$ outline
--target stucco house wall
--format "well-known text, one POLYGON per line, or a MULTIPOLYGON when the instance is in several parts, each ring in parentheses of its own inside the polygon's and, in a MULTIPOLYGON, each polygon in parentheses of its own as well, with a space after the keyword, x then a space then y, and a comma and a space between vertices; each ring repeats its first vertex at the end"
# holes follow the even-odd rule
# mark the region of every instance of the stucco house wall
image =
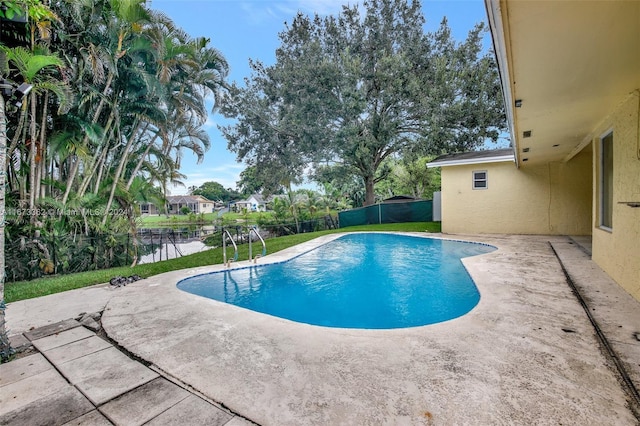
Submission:
POLYGON ((245 200, 239 201, 235 203, 235 208, 238 212, 246 208, 249 212, 254 211, 258 211, 262 212, 266 211, 266 204, 262 197, 258 195, 254 194, 245 200))
MULTIPOLYGON (((195 213, 213 213, 215 210, 215 202, 207 199, 201 196, 167 196, 167 206, 169 214, 180 214, 180 209, 185 206, 195 213)), ((150 215, 165 214, 163 209, 159 209, 151 203, 140 203, 140 210, 142 215, 150 215)))
POLYGON ((512 162, 504 162, 462 165, 442 167, 442 232, 447 233, 498 233, 531 234, 587 235, 591 234, 591 176, 592 156, 590 151, 583 151, 567 163, 555 162, 517 169, 512 162), (472 172, 486 170, 488 179, 487 189, 472 189, 472 172))
MULTIPOLYGON (((501 80, 514 157, 519 167, 516 172, 497 165, 488 166, 490 189, 493 173, 512 180, 502 186, 514 194, 502 197, 492 194, 484 200, 475 194, 478 205, 468 204, 451 194, 443 207, 454 219, 447 225, 447 212, 443 217, 443 230, 449 232, 487 232, 528 232, 558 234, 590 233, 592 237, 592 259, 635 299, 640 300, 640 82, 640 1, 610 1, 543 2, 511 0, 485 0, 490 28, 501 80), (502 224, 486 226, 469 214, 467 224, 459 210, 479 209, 485 218, 491 207, 495 203, 494 210, 513 209, 509 214, 495 213, 502 224), (592 158, 588 172, 580 173, 588 156, 592 158), (547 223, 541 207, 548 205, 547 223), (602 153, 603 138, 606 142, 607 156, 602 153), (583 231, 586 217, 589 221, 588 233, 583 231), (588 215, 583 208, 587 198, 589 202, 588 215), (606 169, 603 174, 603 157, 606 157, 606 169), (520 221, 522 230, 515 224, 520 221)), ((448 185, 459 186, 457 171, 443 169, 443 199, 448 185)))
POLYGON ((640 95, 637 91, 599 125, 593 133, 593 144, 594 148, 593 163, 595 171, 593 178, 593 208, 592 259, 619 284, 640 301, 640 207, 632 207, 625 202, 640 202, 640 95), (600 206, 599 201, 601 186, 601 177, 600 168, 601 160, 600 137, 609 131, 613 131, 613 207, 612 230, 605 230, 600 227, 600 206))
POLYGON ((215 204, 213 201, 207 200, 199 200, 198 203, 198 212, 201 213, 213 213, 215 204))

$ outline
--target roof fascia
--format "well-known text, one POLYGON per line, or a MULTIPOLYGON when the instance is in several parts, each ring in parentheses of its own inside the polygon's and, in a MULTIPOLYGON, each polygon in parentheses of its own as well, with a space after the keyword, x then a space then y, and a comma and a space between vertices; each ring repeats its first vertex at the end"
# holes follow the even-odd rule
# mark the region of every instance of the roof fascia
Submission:
POLYGON ((461 159, 456 160, 456 159, 427 163, 427 168, 441 167, 452 166, 464 165, 479 164, 489 163, 508 162, 515 162, 515 157, 512 153, 507 155, 490 157, 481 158, 461 159))
POLYGON ((503 95, 506 115, 513 147, 515 165, 519 168, 518 141, 516 137, 517 132, 516 129, 514 107, 515 103, 511 84, 511 68, 507 53, 509 44, 509 36, 504 25, 502 17, 502 9, 506 4, 506 0, 485 0, 485 5, 495 54, 497 60, 503 95))

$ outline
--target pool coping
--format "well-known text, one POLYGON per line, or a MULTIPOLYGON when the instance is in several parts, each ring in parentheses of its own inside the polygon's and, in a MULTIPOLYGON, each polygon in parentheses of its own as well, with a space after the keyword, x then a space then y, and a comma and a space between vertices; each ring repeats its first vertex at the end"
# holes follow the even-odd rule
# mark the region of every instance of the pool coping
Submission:
MULTIPOLYGON (((182 291, 201 297, 209 298, 208 297, 180 288, 180 284, 185 281, 196 277, 255 268, 266 267, 272 265, 281 265, 305 255, 332 242, 349 235, 374 234, 380 234, 397 235, 417 238, 437 240, 485 246, 498 250, 495 246, 481 242, 467 241, 459 239, 445 238, 438 236, 432 236, 421 233, 414 232, 368 231, 360 232, 347 232, 330 235, 334 238, 325 239, 320 237, 298 245, 291 250, 286 249, 276 253, 270 257, 260 257, 260 263, 252 262, 248 260, 242 263, 235 261, 232 267, 231 263, 224 265, 222 269, 198 274, 183 278, 177 281, 175 285, 182 291), (274 260, 277 253, 283 253, 280 259, 274 260)), ((453 320, 466 314, 476 308, 482 297, 478 289, 478 302, 466 312, 448 319, 425 324, 396 327, 379 327, 373 328, 370 330, 391 330, 399 328, 413 328, 453 320)), ((461 263, 473 286, 477 289, 472 277, 463 261, 464 259, 489 253, 480 253, 475 255, 460 258, 461 263)), ((365 327, 345 327, 331 326, 302 322, 306 324, 322 327, 350 329, 368 329, 365 327)), ((277 315, 253 310, 239 305, 234 305, 251 311, 276 317, 295 322, 301 322, 292 319, 277 316, 277 315)), ((218 299, 211 299, 214 300, 224 302, 218 299)))
MULTIPOLYGON (((221 266, 175 271, 150 278, 111 298, 102 321, 110 337, 169 376, 173 377, 259 424, 319 424, 351 424, 416 423, 438 418, 438 423, 526 421, 538 418, 570 424, 617 420, 621 425, 635 422, 609 362, 602 356, 587 319, 583 316, 547 241, 567 241, 563 237, 501 236, 447 236, 413 233, 402 234, 475 242, 488 242, 496 251, 462 260, 481 293, 480 303, 466 315, 442 323, 402 329, 382 330, 341 329, 308 325, 274 317, 186 293, 174 286, 180 278, 225 269, 221 266)), ((271 255, 259 260, 281 261, 341 235, 332 234, 271 255)))

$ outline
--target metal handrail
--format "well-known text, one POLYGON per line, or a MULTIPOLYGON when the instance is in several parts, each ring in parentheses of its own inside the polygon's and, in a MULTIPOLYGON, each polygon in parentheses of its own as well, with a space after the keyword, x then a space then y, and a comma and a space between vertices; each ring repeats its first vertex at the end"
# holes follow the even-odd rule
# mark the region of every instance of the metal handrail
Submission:
POLYGON ((224 229, 223 230, 222 238, 223 242, 223 263, 225 266, 229 266, 231 262, 232 261, 229 261, 229 265, 227 265, 226 242, 226 236, 228 236, 231 241, 234 248, 234 255, 233 262, 237 261, 238 257, 238 249, 236 244, 228 230, 224 229))
POLYGON ((254 226, 250 228, 249 229, 248 237, 249 241, 249 261, 253 260, 254 262, 256 261, 258 257, 263 257, 267 254, 266 246, 265 242, 257 230, 257 227, 254 226), (252 245, 251 234, 252 230, 255 233, 261 242, 263 247, 262 254, 260 255, 256 255, 255 260, 252 256, 252 245))

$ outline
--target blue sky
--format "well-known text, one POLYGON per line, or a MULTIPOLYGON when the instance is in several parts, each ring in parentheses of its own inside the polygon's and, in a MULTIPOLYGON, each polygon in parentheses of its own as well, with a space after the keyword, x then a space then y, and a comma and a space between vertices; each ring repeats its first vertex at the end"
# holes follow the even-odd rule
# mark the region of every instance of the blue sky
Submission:
MULTIPOLYGON (((274 62, 276 49, 279 45, 278 35, 284 28, 284 22, 291 22, 298 11, 311 15, 315 13, 323 15, 339 13, 344 0, 151 0, 147 3, 152 9, 164 11, 177 24, 193 37, 209 37, 212 46, 220 50, 230 65, 229 81, 241 82, 251 74, 248 64, 249 58, 259 60, 268 65, 274 62)), ((211 147, 201 164, 196 164, 195 156, 187 152, 183 158, 181 172, 186 175, 185 188, 180 187, 170 188, 172 194, 185 194, 190 186, 198 186, 207 181, 217 181, 227 188, 234 188, 244 166, 236 162, 236 156, 227 150, 227 143, 215 125, 228 123, 220 114, 211 114, 205 126, 211 137, 211 147)), ((462 41, 477 22, 486 21, 485 3, 481 0, 423 0, 423 12, 426 19, 425 31, 435 31, 445 15, 454 36, 458 41, 462 41)))

